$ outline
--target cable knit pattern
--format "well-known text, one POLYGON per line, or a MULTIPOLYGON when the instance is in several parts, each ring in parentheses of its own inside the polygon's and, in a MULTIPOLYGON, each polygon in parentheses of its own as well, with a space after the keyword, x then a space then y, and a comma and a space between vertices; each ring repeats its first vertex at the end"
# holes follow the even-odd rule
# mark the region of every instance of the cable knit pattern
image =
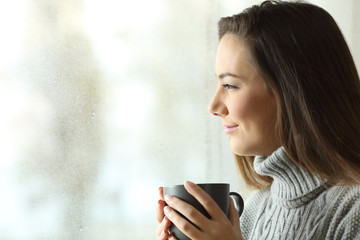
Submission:
POLYGON ((290 160, 287 155, 285 149, 281 147, 269 157, 257 156, 254 161, 254 169, 260 175, 269 176, 274 179, 272 185, 254 193, 246 202, 244 212, 241 218, 241 227, 243 236, 245 240, 274 240, 283 239, 290 240, 303 239, 301 240, 314 239, 347 240, 360 239, 360 186, 356 185, 352 186, 326 186, 326 182, 307 171, 299 167, 290 160))

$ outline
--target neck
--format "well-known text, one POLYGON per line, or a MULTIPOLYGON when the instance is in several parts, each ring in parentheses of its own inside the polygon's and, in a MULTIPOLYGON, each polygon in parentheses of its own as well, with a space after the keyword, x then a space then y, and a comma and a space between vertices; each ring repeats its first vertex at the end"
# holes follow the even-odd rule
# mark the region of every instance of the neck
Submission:
POLYGON ((272 177, 274 180, 271 186, 272 195, 275 201, 286 207, 298 207, 310 201, 325 189, 324 181, 310 172, 296 165, 288 156, 284 148, 281 147, 268 157, 260 156, 255 157, 254 166, 255 171, 260 175, 272 177))

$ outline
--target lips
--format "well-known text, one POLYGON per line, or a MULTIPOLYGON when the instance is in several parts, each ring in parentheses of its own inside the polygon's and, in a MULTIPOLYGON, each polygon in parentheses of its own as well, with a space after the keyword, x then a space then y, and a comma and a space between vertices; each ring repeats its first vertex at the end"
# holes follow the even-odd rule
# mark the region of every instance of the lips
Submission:
POLYGON ((224 125, 225 127, 225 131, 223 131, 227 134, 230 134, 231 133, 237 129, 238 125, 230 126, 224 125))

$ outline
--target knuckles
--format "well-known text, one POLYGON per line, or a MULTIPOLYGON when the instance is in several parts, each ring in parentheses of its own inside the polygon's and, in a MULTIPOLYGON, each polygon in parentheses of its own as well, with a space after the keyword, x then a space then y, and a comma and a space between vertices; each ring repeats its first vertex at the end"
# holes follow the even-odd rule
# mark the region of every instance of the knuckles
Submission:
POLYGON ((197 217, 198 213, 195 209, 192 208, 188 210, 187 214, 186 214, 189 219, 195 219, 197 217))
POLYGON ((188 222, 185 222, 180 225, 182 226, 178 226, 184 231, 182 232, 188 232, 193 228, 192 224, 188 222))

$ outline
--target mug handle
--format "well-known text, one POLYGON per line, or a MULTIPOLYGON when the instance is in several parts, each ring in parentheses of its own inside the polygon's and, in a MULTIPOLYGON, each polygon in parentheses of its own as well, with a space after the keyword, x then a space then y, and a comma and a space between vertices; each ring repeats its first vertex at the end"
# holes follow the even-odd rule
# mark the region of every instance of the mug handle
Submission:
POLYGON ((234 192, 230 192, 230 197, 234 200, 235 204, 235 207, 237 210, 240 218, 241 214, 242 215, 244 207, 244 203, 243 199, 238 193, 234 192))

